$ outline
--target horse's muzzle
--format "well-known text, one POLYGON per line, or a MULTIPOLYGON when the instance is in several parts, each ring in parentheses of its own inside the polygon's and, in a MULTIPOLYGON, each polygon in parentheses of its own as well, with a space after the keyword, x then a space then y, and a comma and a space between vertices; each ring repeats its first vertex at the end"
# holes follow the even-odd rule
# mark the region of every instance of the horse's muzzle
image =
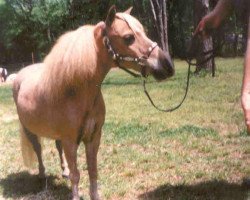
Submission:
POLYGON ((151 72, 155 79, 159 81, 164 80, 174 75, 175 71, 173 63, 168 53, 167 52, 163 52, 159 47, 158 49, 158 53, 157 51, 155 56, 155 54, 152 54, 148 60, 149 67, 151 68, 151 72))

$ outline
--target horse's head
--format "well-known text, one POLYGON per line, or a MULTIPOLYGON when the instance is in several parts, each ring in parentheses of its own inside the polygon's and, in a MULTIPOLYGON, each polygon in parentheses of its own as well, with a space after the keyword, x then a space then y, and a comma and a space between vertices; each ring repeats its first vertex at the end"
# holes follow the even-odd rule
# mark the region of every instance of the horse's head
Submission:
POLYGON ((174 73, 174 67, 168 52, 164 52, 156 43, 149 39, 146 35, 143 27, 141 23, 135 18, 130 15, 131 8, 126 11, 122 13, 117 13, 115 7, 116 6, 112 6, 109 11, 105 24, 105 31, 106 39, 108 39, 108 44, 105 46, 110 45, 109 49, 113 55, 114 59, 121 64, 124 68, 131 68, 142 73, 143 77, 152 74, 156 80, 163 80, 173 75, 174 73))

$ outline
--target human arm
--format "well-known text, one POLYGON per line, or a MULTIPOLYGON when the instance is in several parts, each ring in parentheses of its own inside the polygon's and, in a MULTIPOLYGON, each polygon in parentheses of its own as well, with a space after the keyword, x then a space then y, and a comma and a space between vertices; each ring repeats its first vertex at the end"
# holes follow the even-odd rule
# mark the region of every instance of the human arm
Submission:
POLYGON ((248 132, 250 135, 250 18, 249 16, 248 29, 248 33, 247 46, 247 50, 245 55, 244 72, 242 88, 242 105, 244 112, 245 119, 248 132))
POLYGON ((230 13, 232 9, 232 0, 220 0, 217 4, 213 11, 208 14, 204 17, 202 19, 198 25, 194 33, 194 35, 195 35, 206 30, 206 29, 210 29, 217 28, 221 23, 230 13))

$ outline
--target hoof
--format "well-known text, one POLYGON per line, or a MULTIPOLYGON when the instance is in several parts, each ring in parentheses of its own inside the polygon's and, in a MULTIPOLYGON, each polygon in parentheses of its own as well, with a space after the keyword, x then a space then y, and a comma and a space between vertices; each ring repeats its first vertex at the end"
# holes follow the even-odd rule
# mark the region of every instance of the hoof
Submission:
POLYGON ((69 175, 62 174, 62 178, 67 179, 69 179, 69 175))
POLYGON ((242 185, 245 187, 250 189, 250 177, 243 179, 242 185))
POLYGON ((45 179, 46 177, 45 173, 45 169, 44 166, 40 167, 39 165, 39 174, 38 175, 39 179, 45 179))
POLYGON ((69 169, 65 169, 62 174, 62 177, 66 179, 69 179, 69 172, 70 174, 69 169))
POLYGON ((46 177, 45 173, 39 173, 38 176, 38 178, 42 180, 46 178, 46 177))

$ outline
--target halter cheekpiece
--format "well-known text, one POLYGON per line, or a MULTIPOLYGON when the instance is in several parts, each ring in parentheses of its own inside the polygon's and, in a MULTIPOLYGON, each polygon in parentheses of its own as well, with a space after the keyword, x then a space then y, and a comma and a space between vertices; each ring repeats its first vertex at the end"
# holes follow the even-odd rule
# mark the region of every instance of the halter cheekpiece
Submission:
POLYGON ((120 61, 135 62, 142 66, 145 66, 145 60, 148 59, 148 58, 154 49, 154 48, 158 46, 159 45, 155 42, 153 42, 151 46, 148 48, 147 53, 147 58, 143 56, 144 57, 136 57, 126 56, 122 56, 114 51, 114 50, 107 35, 105 35, 104 38, 104 42, 106 49, 107 47, 108 52, 114 61, 120 61))

